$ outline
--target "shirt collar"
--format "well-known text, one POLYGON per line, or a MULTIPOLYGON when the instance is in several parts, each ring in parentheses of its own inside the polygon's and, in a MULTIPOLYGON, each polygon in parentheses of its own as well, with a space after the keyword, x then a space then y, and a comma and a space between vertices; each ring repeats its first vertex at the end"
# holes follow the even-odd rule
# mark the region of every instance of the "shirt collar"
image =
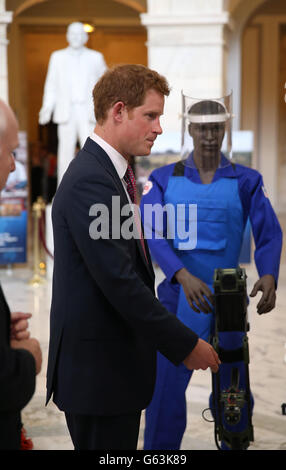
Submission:
MULTIPOLYGON (((231 162, 222 152, 221 154, 221 160, 220 165, 217 169, 214 175, 213 181, 211 182, 215 182, 218 179, 224 177, 236 177, 235 168, 234 170, 233 163, 235 164, 235 162, 231 162)), ((200 178, 199 173, 194 163, 193 156, 193 152, 189 155, 188 159, 191 163, 191 165, 186 165, 185 174, 187 176, 193 178, 195 182, 200 182, 200 178)))
POLYGON ((127 160, 114 148, 103 139, 99 136, 93 132, 90 137, 93 140, 105 151, 111 160, 118 174, 120 179, 122 180, 126 172, 128 164, 127 160))
MULTIPOLYGON (((231 165, 231 161, 221 152, 221 156, 220 163, 218 167, 218 169, 221 169, 231 165)), ((187 164, 185 165, 188 166, 192 168, 196 168, 194 161, 193 150, 189 155, 186 160, 187 164)))

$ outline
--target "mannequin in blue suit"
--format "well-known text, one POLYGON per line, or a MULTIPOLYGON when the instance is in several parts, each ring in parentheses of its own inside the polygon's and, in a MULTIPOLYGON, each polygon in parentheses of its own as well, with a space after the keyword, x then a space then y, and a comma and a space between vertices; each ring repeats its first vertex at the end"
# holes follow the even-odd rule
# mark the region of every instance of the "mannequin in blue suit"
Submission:
MULTIPOLYGON (((197 205, 197 243, 195 249, 180 249, 180 238, 175 232, 173 240, 165 238, 169 224, 178 226, 178 220, 165 219, 162 227, 163 237, 150 236, 148 242, 153 257, 167 276, 158 288, 158 297, 163 304, 203 339, 209 340, 213 327, 213 299, 212 288, 214 269, 219 268, 237 268, 242 244, 244 229, 249 217, 256 245, 255 260, 259 277, 250 295, 254 296, 260 291, 264 292, 256 308, 259 314, 268 312, 274 308, 282 242, 282 235, 280 226, 265 191, 261 175, 256 171, 237 164, 233 164, 220 152, 225 132, 225 124, 222 119, 214 123, 208 113, 218 116, 225 111, 217 102, 201 101, 192 111, 203 115, 204 122, 190 122, 189 131, 193 140, 194 150, 183 163, 172 164, 155 170, 151 175, 141 202, 141 211, 144 216, 144 205, 149 204, 172 205, 177 208, 179 204, 197 205)), ((146 409, 145 449, 179 449, 186 425, 186 409, 185 392, 192 373, 183 366, 175 367, 159 354, 156 386, 151 405, 146 409)), ((241 340, 241 334, 233 333, 227 335, 226 341, 228 349, 237 348, 241 340)), ((144 218, 144 226, 154 234, 158 228, 154 226, 154 220, 144 218)), ((240 423, 233 431, 243 430, 246 425, 247 417, 244 412, 240 423)), ((229 385, 229 375, 220 382, 229 385)), ((224 363, 220 368, 221 378, 224 374, 224 363)), ((240 386, 244 385, 244 375, 242 371, 240 386)))

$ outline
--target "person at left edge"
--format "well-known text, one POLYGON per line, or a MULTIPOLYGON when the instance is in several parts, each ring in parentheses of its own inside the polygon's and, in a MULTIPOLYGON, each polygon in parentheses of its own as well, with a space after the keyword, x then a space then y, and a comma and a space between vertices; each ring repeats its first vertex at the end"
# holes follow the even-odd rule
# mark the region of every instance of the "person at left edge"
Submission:
MULTIPOLYGON (((19 312, 11 312, 0 284, 0 450, 20 450, 22 434, 21 411, 34 395, 36 374, 40 373, 42 361, 41 349, 38 340, 30 337, 27 327, 27 321, 30 315, 19 312)), ((0 100, 0 191, 4 188, 9 174, 15 170, 14 157, 12 153, 18 145, 18 124, 12 110, 4 101, 0 100)))
POLYGON ((136 155, 149 155, 154 141, 161 132, 160 121, 164 105, 164 96, 169 94, 169 88, 165 79, 156 72, 139 65, 121 65, 107 71, 96 84, 93 93, 96 122, 95 132, 87 140, 84 147, 70 164, 55 195, 52 212, 55 247, 49 354, 47 378, 47 403, 53 392, 53 399, 59 409, 64 411, 75 450, 136 449, 141 412, 151 400, 154 387, 157 349, 175 364, 183 363, 189 368, 209 368, 217 372, 220 362, 213 348, 195 334, 159 303, 154 294, 154 277, 147 245, 142 239, 124 236, 125 208, 129 209, 128 188, 124 181, 125 171, 129 172, 128 159, 136 155), (110 227, 106 236, 97 238, 90 234, 91 223, 96 221, 95 204, 100 204, 102 224, 110 227), (121 233, 112 236, 113 197, 119 198, 120 212, 114 228, 121 228, 121 233))

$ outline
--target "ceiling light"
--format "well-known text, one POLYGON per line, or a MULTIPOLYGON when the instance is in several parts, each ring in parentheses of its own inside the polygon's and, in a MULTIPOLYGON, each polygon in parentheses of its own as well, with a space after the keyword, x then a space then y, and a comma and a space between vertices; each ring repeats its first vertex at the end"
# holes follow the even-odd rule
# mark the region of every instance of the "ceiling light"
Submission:
POLYGON ((85 22, 84 27, 85 32, 90 33, 92 33, 94 30, 95 29, 94 26, 93 26, 90 24, 86 23, 85 22))

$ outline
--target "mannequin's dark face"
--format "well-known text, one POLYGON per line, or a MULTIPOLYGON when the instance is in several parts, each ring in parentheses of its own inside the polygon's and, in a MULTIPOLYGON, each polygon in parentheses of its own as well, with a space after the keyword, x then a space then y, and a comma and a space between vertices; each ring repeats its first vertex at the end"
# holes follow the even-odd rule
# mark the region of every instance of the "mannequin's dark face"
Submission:
POLYGON ((191 123, 189 127, 189 133, 193 139, 194 151, 194 157, 196 165, 201 168, 210 169, 216 168, 218 166, 220 159, 220 153, 225 133, 225 123, 191 123))
POLYGON ((202 157, 205 155, 209 157, 213 154, 220 152, 225 132, 225 123, 203 123, 205 124, 197 123, 192 123, 189 127, 189 132, 193 140, 194 148, 200 155, 202 157))

